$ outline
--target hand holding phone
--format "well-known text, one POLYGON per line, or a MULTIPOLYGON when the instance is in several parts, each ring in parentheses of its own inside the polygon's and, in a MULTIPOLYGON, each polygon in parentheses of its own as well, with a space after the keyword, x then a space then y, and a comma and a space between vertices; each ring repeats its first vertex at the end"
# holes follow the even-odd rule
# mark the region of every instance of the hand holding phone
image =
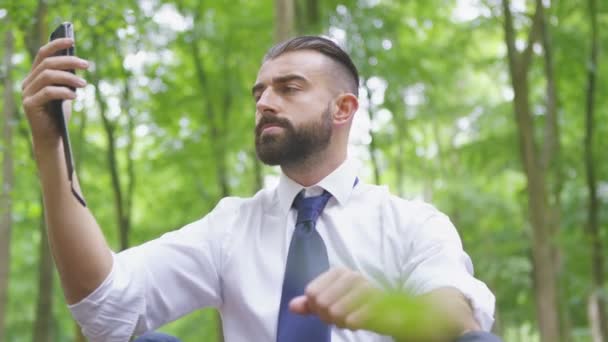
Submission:
MULTIPOLYGON (((68 172, 68 180, 70 181, 72 193, 83 206, 86 206, 84 199, 74 188, 73 179, 74 166, 73 165, 73 158, 68 129, 63 110, 63 100, 52 100, 49 104, 50 110, 59 131, 62 139, 67 172, 68 172)), ((70 38, 74 39, 73 25, 69 22, 64 22, 55 29, 50 36, 50 41, 60 38, 70 38)), ((75 52, 75 47, 73 44, 71 47, 57 51, 54 56, 74 56, 75 52)), ((73 70, 67 70, 73 73, 76 72, 73 70)), ((69 87, 70 89, 75 90, 75 88, 69 87)))
MULTIPOLYGON (((49 41, 61 38, 72 38, 74 41, 74 36, 73 25, 69 22, 65 22, 61 24, 51 33, 49 41)), ((53 100, 50 104, 53 114, 58 116, 62 112, 62 108, 61 108, 63 100, 53 100)), ((75 45, 72 45, 71 47, 57 51, 54 56, 75 56, 75 45)), ((76 72, 72 69, 66 70, 72 73, 76 72)), ((67 87, 74 91, 76 89, 73 87, 67 87)), ((60 130, 63 127, 59 126, 60 130)))

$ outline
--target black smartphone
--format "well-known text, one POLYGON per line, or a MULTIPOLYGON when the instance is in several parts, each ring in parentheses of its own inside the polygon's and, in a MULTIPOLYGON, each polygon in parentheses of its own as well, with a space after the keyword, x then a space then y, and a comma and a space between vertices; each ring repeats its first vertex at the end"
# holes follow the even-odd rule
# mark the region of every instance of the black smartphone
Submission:
MULTIPOLYGON (((63 110, 63 100, 53 100, 49 103, 51 114, 55 120, 58 129, 62 139, 67 171, 68 173, 68 179, 70 182, 72 192, 83 206, 87 206, 81 195, 76 192, 73 185, 73 175, 74 169, 72 151, 69 136, 68 129, 63 110)), ((49 41, 61 38, 70 38, 74 39, 74 32, 72 23, 68 22, 65 22, 61 24, 51 33, 49 41)), ((75 53, 75 46, 68 47, 70 48, 60 50, 55 53, 55 56, 73 56, 75 53)), ((67 70, 68 71, 74 73, 76 72, 73 70, 67 70)), ((73 87, 69 87, 70 89, 75 90, 73 87)))

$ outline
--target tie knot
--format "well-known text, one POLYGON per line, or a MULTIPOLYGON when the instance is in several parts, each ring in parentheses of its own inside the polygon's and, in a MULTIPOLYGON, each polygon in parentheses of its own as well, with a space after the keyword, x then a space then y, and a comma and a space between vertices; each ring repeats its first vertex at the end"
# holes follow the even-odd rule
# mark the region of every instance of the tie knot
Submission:
POLYGON ((310 222, 315 222, 322 211, 331 197, 332 196, 329 192, 325 191, 319 196, 309 197, 304 197, 304 191, 301 191, 295 198, 293 203, 293 207, 298 210, 297 220, 296 224, 297 224, 309 221, 310 222))

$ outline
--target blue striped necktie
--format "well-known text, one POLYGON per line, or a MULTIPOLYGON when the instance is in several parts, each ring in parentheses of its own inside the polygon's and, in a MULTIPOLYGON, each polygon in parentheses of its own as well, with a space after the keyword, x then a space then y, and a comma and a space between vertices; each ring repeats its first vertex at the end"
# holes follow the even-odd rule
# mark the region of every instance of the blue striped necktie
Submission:
POLYGON ((315 228, 317 219, 332 195, 326 191, 320 196, 304 198, 302 190, 296 197, 292 206, 298 210, 295 229, 291 241, 288 254, 283 285, 278 321, 277 342, 330 342, 330 327, 319 319, 317 315, 301 315, 290 312, 289 303, 294 297, 302 295, 306 286, 319 275, 329 269, 329 264, 326 247, 321 237, 315 228))

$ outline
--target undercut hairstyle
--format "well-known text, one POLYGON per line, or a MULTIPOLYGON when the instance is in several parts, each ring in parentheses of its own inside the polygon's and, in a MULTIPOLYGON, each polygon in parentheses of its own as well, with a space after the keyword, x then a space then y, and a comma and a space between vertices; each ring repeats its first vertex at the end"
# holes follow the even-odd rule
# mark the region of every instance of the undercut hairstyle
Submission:
POLYGON ((299 36, 280 43, 274 46, 268 51, 264 57, 263 62, 274 59, 286 53, 295 51, 310 50, 318 52, 328 57, 332 60, 337 63, 341 70, 339 72, 345 76, 344 78, 348 84, 349 91, 358 97, 359 79, 358 70, 347 53, 335 43, 329 39, 317 36, 299 36))

